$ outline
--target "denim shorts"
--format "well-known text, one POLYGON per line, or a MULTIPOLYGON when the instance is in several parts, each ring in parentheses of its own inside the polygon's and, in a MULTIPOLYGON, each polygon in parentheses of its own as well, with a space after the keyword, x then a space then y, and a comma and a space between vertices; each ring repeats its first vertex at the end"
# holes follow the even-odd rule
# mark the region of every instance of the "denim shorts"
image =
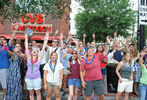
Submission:
POLYGON ((81 80, 79 79, 68 79, 68 86, 72 86, 81 87, 81 80))
POLYGON ((105 76, 106 74, 106 68, 101 68, 102 76, 105 76))

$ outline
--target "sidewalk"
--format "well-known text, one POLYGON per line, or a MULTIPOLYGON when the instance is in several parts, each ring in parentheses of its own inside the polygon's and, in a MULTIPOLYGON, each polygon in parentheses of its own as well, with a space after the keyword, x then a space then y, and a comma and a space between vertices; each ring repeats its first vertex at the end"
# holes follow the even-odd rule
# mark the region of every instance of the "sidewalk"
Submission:
MULTIPOLYGON (((115 94, 111 94, 111 96, 105 96, 104 100, 115 100, 114 96, 115 98, 115 94)), ((68 96, 69 95, 65 95, 67 96, 61 97, 61 100, 67 100, 68 96)), ((0 100, 2 100, 2 95, 3 95, 2 91, 0 91, 0 100)), ((132 97, 134 98, 130 99, 128 100, 139 100, 139 98, 132 97)), ((81 97, 78 97, 78 100, 83 100, 83 99, 82 95, 81 97)), ((52 100, 55 100, 54 94, 52 97, 52 100)), ((45 99, 46 95, 44 92, 44 94, 44 100, 47 100, 45 99)), ((97 100, 98 100, 98 98, 94 99, 97 100)), ((25 100, 27 99, 22 99, 25 100)), ((92 98, 91 100, 93 100, 92 98)), ((61 93, 62 95, 62 92, 61 93)), ((122 100, 123 100, 123 99, 122 98, 122 100)))

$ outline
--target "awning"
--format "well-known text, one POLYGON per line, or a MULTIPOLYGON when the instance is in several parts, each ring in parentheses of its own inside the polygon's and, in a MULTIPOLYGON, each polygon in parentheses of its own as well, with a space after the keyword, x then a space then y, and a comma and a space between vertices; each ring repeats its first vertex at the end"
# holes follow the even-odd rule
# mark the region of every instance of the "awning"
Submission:
MULTIPOLYGON (((46 36, 33 36, 32 35, 31 40, 44 40, 44 37, 46 36)), ((15 35, 15 38, 13 39, 20 39, 24 40, 25 39, 24 35, 15 35)), ((10 39, 11 37, 11 35, 0 35, 0 36, 4 36, 6 39, 10 39)), ((53 36, 49 36, 49 39, 47 40, 53 40, 53 36)), ((54 38, 60 40, 60 37, 57 36, 54 38)))

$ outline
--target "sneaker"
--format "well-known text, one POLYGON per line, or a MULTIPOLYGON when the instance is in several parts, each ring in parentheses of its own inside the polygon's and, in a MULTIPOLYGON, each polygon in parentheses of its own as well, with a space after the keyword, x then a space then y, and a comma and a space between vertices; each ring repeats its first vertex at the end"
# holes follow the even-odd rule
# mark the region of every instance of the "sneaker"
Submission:
POLYGON ((64 91, 62 95, 63 96, 65 96, 67 93, 64 91))

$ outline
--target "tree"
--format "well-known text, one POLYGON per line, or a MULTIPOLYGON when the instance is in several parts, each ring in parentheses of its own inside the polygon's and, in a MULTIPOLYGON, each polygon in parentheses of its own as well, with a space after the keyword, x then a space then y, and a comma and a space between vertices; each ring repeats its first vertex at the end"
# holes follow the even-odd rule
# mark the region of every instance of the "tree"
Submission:
POLYGON ((2 22, 6 19, 10 21, 10 22, 14 22, 23 15, 27 13, 44 13, 49 14, 54 18, 60 19, 64 14, 69 18, 67 14, 66 13, 65 9, 68 8, 69 8, 70 11, 69 4, 70 6, 70 0, 0 0, 0 15, 1 17, 0 22, 2 22))
POLYGON ((145 26, 145 34, 144 32, 145 36, 145 40, 147 46, 147 26, 145 26))
MULTIPOLYGON (((131 30, 131 26, 135 23, 135 11, 134 11, 130 8, 130 4, 129 0, 82 0, 80 4, 84 9, 82 12, 77 14, 75 19, 76 21, 76 25, 77 33, 80 39, 82 39, 83 33, 86 33, 86 35, 88 38, 89 42, 92 41, 92 33, 95 33, 96 35, 96 41, 104 41, 107 35, 108 35, 112 36, 114 31, 117 31, 119 36, 120 35, 123 36, 127 36, 128 34, 128 30, 131 30)), ((87 40, 86 42, 88 42, 87 40)))

